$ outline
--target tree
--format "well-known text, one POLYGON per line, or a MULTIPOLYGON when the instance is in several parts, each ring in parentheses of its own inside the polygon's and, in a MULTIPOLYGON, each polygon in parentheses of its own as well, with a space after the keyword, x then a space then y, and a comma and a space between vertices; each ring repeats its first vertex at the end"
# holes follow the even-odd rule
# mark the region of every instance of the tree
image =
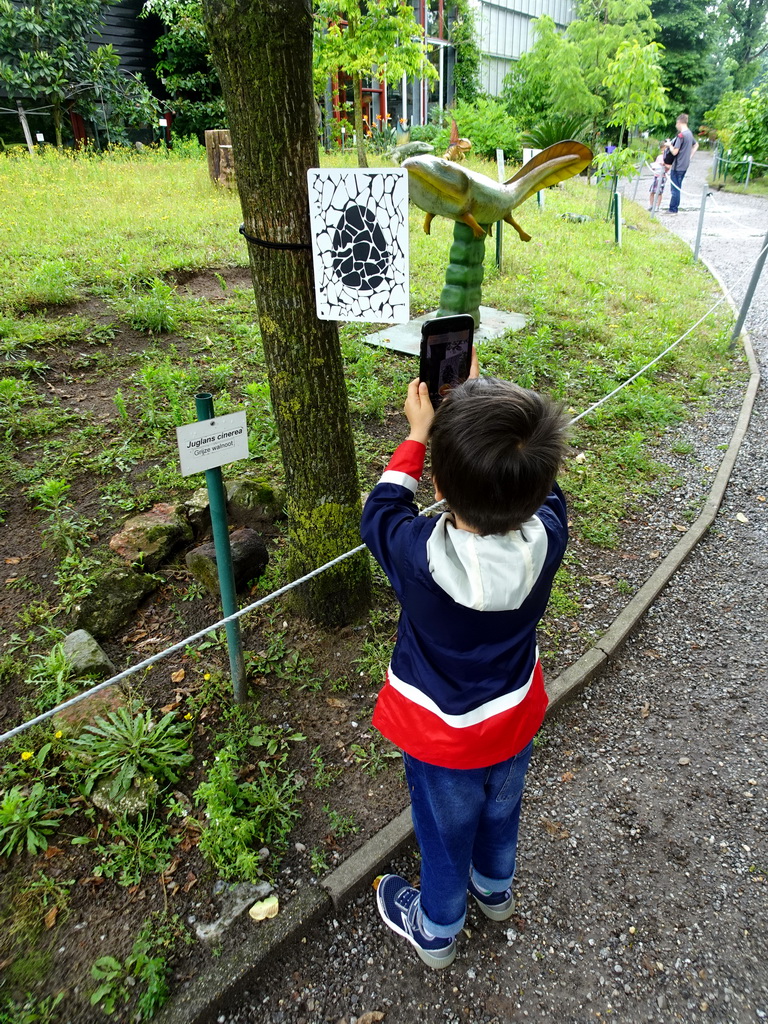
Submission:
POLYGON ((614 98, 608 124, 620 127, 619 148, 623 145, 625 133, 639 128, 652 127, 658 123, 659 116, 668 106, 662 79, 659 60, 662 48, 657 42, 651 42, 642 47, 636 40, 631 42, 625 41, 619 45, 614 59, 610 62, 604 83, 614 98))
POLYGON ((141 16, 157 15, 166 29, 153 48, 159 59, 155 71, 172 99, 174 114, 174 130, 182 135, 196 133, 201 140, 206 129, 226 127, 224 105, 221 95, 221 87, 212 61, 204 28, 201 0, 146 0, 141 16))
POLYGON ((480 68, 482 56, 477 37, 475 14, 469 0, 458 0, 456 7, 456 16, 449 28, 449 38, 455 49, 454 80, 455 99, 459 102, 475 103, 480 95, 480 68))
POLYGON ((404 75, 435 78, 438 74, 426 57, 427 49, 423 39, 423 29, 415 19, 411 5, 404 0, 324 0, 318 0, 315 5, 318 30, 315 39, 315 62, 317 71, 326 77, 342 70, 352 77, 354 122, 359 166, 366 167, 362 104, 362 81, 364 77, 374 77, 389 83, 399 82, 404 75))
MULTIPOLYGON (((204 22, 226 105, 245 229, 249 235, 285 248, 269 248, 249 243, 249 255, 273 407, 285 471, 289 528, 289 570, 292 575, 305 573, 359 543, 360 492, 336 323, 316 319, 311 254, 304 246, 309 240, 307 168, 318 165, 312 82, 312 15, 308 0, 264 0, 246 5, 239 0, 203 0, 204 22)), ((319 575, 293 592, 298 609, 326 623, 347 622, 367 606, 370 586, 368 560, 364 552, 319 575)))
POLYGON ((664 46, 662 65, 663 83, 668 92, 670 103, 679 112, 690 112, 694 102, 695 90, 704 82, 709 70, 707 58, 712 49, 715 20, 706 2, 702 0, 652 0, 652 14, 660 26, 659 42, 664 46))
POLYGON ((11 98, 50 105, 57 147, 62 148, 62 113, 66 105, 73 100, 106 102, 123 99, 126 91, 133 91, 138 102, 144 105, 151 97, 142 83, 120 76, 118 69, 119 58, 110 45, 90 50, 84 40, 98 34, 103 21, 101 0, 36 0, 32 6, 17 6, 9 0, 0 0, 0 80, 11 98))
POLYGON ((768 52, 768 0, 723 0, 719 9, 720 18, 727 40, 727 54, 735 61, 734 84, 737 89, 745 89, 753 84, 758 66, 759 58, 768 52))

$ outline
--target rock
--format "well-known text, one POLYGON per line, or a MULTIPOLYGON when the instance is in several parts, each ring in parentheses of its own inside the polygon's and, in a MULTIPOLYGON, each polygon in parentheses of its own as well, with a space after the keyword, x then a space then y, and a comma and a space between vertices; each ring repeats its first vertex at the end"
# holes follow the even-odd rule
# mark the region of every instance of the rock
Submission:
POLYGON ((109 542, 109 547, 130 564, 138 563, 149 572, 155 571, 183 543, 192 539, 193 535, 191 526, 179 513, 176 506, 164 503, 156 504, 149 512, 128 519, 120 530, 109 542))
POLYGON ((128 704, 128 698, 118 685, 113 685, 90 696, 53 716, 52 723, 55 731, 62 730, 68 737, 78 735, 85 726, 90 724, 98 717, 104 717, 110 712, 128 704))
POLYGON ((95 581, 92 591, 81 602, 76 617, 75 627, 85 630, 95 637, 100 638, 110 636, 126 623, 143 599, 159 587, 158 581, 146 574, 138 572, 126 567, 109 567, 95 581))
POLYGON ((184 513, 196 536, 200 536, 210 529, 211 522, 209 501, 207 488, 201 488, 194 492, 192 496, 184 502, 184 513))
POLYGON ((226 484, 228 511, 232 521, 239 525, 251 528, 258 528, 265 517, 272 518, 284 518, 285 494, 265 480, 254 478, 238 478, 226 484))
MULTIPOLYGON (((252 580, 262 575, 269 561, 269 556, 261 537, 253 530, 245 528, 233 532, 230 536, 230 544, 236 589, 241 590, 252 580)), ((212 594, 219 594, 218 573, 214 543, 209 542, 190 551, 185 555, 186 564, 192 573, 205 587, 212 594)))
POLYGON ((200 940, 206 942, 215 942, 239 915, 256 900, 264 898, 272 892, 272 885, 267 881, 258 883, 237 883, 227 887, 227 891, 223 895, 220 915, 215 921, 196 924, 195 931, 200 940))
POLYGON ((96 808, 110 814, 116 818, 123 816, 132 817, 146 810, 155 801, 158 791, 158 783, 150 777, 145 777, 140 779, 134 779, 133 785, 124 795, 114 798, 110 796, 111 778, 106 778, 97 783, 90 795, 91 801, 96 808))
POLYGON ((107 655, 91 635, 83 629, 79 629, 66 636, 63 641, 63 650, 72 672, 72 677, 76 679, 88 676, 104 679, 116 673, 115 667, 107 655))

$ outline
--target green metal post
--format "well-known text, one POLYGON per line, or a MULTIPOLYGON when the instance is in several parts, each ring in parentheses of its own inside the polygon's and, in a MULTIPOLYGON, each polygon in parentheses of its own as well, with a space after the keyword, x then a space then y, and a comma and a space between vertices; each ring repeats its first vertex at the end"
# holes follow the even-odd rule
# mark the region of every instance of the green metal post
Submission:
MULTIPOLYGON (((217 467, 205 471, 222 606, 225 618, 237 612, 237 603, 226 510, 226 498, 221 469, 217 467)), ((239 620, 235 620, 225 624, 235 703, 241 704, 246 702, 246 676, 239 620)), ((209 393, 200 393, 195 396, 197 418, 198 422, 214 419, 213 396, 209 393)))
MULTIPOLYGON (((498 271, 502 271, 503 249, 503 221, 498 221, 495 226, 496 228, 496 263, 498 271)), ((505 175, 504 164, 504 153, 503 149, 497 148, 496 150, 498 179, 500 183, 504 182, 505 175)))
POLYGON ((622 242, 621 233, 621 195, 617 190, 614 194, 615 229, 615 243, 620 247, 622 242))

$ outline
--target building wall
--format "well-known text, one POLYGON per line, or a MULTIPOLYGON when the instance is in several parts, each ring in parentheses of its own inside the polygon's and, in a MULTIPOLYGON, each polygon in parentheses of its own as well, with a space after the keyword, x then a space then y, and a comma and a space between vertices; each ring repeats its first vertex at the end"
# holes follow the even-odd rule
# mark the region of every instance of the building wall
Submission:
POLYGON ((534 42, 532 23, 534 19, 546 14, 550 16, 560 28, 565 28, 575 17, 575 4, 570 0, 480 0, 477 20, 483 59, 481 74, 481 87, 491 95, 499 95, 502 89, 503 79, 514 61, 531 48, 534 42))

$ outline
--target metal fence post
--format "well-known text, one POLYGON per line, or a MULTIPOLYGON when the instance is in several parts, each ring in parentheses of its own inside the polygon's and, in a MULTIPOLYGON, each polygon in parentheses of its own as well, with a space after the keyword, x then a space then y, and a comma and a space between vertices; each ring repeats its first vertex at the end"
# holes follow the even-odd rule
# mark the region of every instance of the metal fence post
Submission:
MULTIPOLYGON (((499 271, 502 271, 503 247, 503 221, 496 221, 496 264, 499 271)), ((500 183, 504 183, 505 169, 504 152, 502 148, 497 148, 496 151, 498 179, 500 183)))
MULTIPOLYGON (((226 510, 226 498, 221 470, 217 467, 205 471, 223 613, 225 618, 237 612, 237 602, 226 510)), ((236 704, 241 704, 246 702, 246 676, 239 620, 234 620, 225 624, 227 643, 236 704)), ((198 422, 214 419, 213 396, 209 393, 199 393, 195 397, 198 422)))
POLYGON ((615 242, 620 248, 622 243, 621 226, 621 195, 617 190, 614 194, 615 227, 615 242))
POLYGON ((761 253, 756 262, 751 280, 744 298, 737 321, 731 339, 731 349, 734 346, 740 334, 747 316, 768 252, 768 234, 767 232, 763 245, 761 253))
POLYGON ((753 158, 750 154, 746 158, 748 164, 746 177, 745 184, 745 192, 748 188, 753 164, 753 158))
POLYGON ((703 188, 700 209, 700 213, 697 226, 697 230, 694 251, 694 262, 698 261, 698 257, 706 204, 706 200, 710 194, 708 185, 703 188))

